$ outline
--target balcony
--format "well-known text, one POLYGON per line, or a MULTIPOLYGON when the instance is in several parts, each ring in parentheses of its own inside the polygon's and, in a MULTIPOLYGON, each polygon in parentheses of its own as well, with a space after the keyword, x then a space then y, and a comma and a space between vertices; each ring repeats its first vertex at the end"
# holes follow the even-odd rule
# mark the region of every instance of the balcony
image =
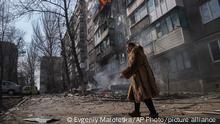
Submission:
POLYGON ((102 40, 103 42, 104 37, 105 39, 107 35, 108 37, 109 32, 109 28, 108 28, 103 32, 101 33, 100 38, 99 36, 96 40, 95 38, 95 46, 97 46, 102 40))
POLYGON ((155 41, 154 41, 153 45, 154 55, 157 55, 164 52, 172 49, 179 46, 183 45, 183 44, 191 41, 189 31, 185 29, 181 28, 179 28, 175 30, 166 35, 163 36, 155 41))
POLYGON ((130 4, 129 7, 127 9, 127 16, 129 16, 133 11, 134 13, 134 10, 138 8, 144 1, 145 0, 135 0, 132 4, 131 2, 131 6, 130 4))
POLYGON ((139 32, 144 28, 148 26, 150 24, 149 17, 150 16, 147 16, 145 17, 138 22, 131 26, 130 29, 132 35, 133 33, 133 35, 139 32))
POLYGON ((183 0, 166 0, 166 1, 159 3, 159 5, 153 9, 149 13, 151 23, 155 22, 155 21, 164 15, 169 12, 174 8, 177 6, 182 7, 184 6, 183 0))

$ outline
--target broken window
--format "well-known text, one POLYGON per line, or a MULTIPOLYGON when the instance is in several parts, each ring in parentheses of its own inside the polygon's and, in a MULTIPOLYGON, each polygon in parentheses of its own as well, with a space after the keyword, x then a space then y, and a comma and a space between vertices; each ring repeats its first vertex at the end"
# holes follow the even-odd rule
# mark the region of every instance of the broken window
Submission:
POLYGON ((220 62, 220 41, 218 40, 219 41, 214 41, 210 43, 209 44, 209 48, 212 60, 212 61, 216 62, 220 62))

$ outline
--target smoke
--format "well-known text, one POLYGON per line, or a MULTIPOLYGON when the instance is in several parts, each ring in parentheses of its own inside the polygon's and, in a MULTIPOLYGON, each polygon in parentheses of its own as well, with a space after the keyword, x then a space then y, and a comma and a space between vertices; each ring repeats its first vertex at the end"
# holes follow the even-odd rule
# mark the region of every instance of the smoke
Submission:
POLYGON ((103 71, 99 73, 97 73, 94 77, 95 79, 98 83, 98 88, 105 89, 111 89, 109 88, 113 85, 119 85, 128 84, 129 82, 129 80, 122 78, 120 78, 120 72, 116 73, 109 72, 105 70, 106 71, 103 71))

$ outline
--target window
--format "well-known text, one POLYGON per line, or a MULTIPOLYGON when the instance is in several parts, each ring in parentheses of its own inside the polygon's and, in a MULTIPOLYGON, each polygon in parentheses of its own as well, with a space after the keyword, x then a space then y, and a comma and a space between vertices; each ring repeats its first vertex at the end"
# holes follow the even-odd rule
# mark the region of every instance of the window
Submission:
POLYGON ((136 23, 140 21, 142 19, 148 14, 146 6, 145 5, 141 7, 138 11, 131 15, 130 20, 131 25, 136 23))
POLYGON ((156 24, 151 27, 151 32, 150 30, 151 36, 151 40, 156 40, 158 38, 163 37, 161 36, 165 35, 179 27, 187 27, 188 24, 184 12, 180 11, 176 11, 175 13, 170 13, 172 14, 168 15, 164 18, 160 19, 161 20, 156 23, 156 24), (180 23, 180 19, 181 17, 181 21, 180 23))
POLYGON ((149 0, 148 3, 149 12, 153 12, 151 11, 155 10, 155 4, 154 0, 149 0))
POLYGON ((161 23, 161 27, 162 35, 168 34, 168 30, 167 25, 165 20, 162 20, 161 23))
POLYGON ((211 0, 209 3, 209 5, 213 18, 215 18, 220 17, 220 8, 218 0, 211 0))
POLYGON ((219 17, 220 17, 220 8, 219 1, 217 0, 209 0, 209 1, 203 4, 199 7, 201 16, 202 17, 202 21, 204 24, 209 22, 219 17))
POLYGON ((130 25, 131 25, 135 24, 136 20, 135 22, 135 15, 131 15, 130 18, 130 25))
POLYGON ((209 43, 209 52, 210 50, 211 57, 214 62, 220 62, 220 41, 218 41, 220 40, 209 43))
POLYGON ((209 7, 207 3, 206 3, 200 7, 200 11, 202 18, 203 23, 206 23, 212 20, 210 19, 212 18, 210 12, 209 7))
POLYGON ((180 53, 174 56, 173 55, 169 61, 169 67, 171 72, 181 71, 185 69, 188 69, 192 67, 190 58, 189 57, 187 53, 188 52, 182 52, 184 53, 180 53))
POLYGON ((160 0, 155 0, 155 6, 158 7, 160 3, 160 0))
POLYGON ((137 14, 138 12, 141 20, 143 18, 148 14, 147 9, 145 5, 139 10, 138 10, 137 14))
POLYGON ((188 27, 188 23, 187 18, 184 12, 185 11, 178 11, 179 18, 181 25, 181 27, 188 27))
POLYGON ((157 35, 158 37, 162 37, 162 34, 161 27, 160 23, 157 23, 156 25, 156 29, 157 35))
POLYGON ((166 23, 168 28, 168 30, 170 33, 173 29, 173 25, 172 24, 171 17, 169 15, 166 19, 166 23))
POLYGON ((175 30, 177 28, 180 27, 180 23, 179 18, 177 14, 178 13, 173 13, 171 16, 171 17, 173 24, 175 30))
POLYGON ((167 6, 165 0, 161 0, 161 6, 162 14, 165 15, 163 14, 167 13, 168 9, 167 11, 167 6))
POLYGON ((152 36, 152 40, 156 40, 157 38, 157 33, 155 28, 153 28, 151 32, 152 36))

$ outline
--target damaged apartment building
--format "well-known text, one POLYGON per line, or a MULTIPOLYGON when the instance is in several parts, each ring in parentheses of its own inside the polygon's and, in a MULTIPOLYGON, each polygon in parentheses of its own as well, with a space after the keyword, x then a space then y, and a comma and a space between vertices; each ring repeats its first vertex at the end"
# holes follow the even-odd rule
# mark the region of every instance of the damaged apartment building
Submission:
POLYGON ((203 93, 211 91, 220 91, 220 18, 220 0, 126 0, 127 16, 129 23, 130 30, 129 31, 129 40, 141 44, 148 56, 157 80, 160 85, 162 91, 179 92, 192 92, 203 93))
MULTIPOLYGON (((112 78, 118 74, 126 65, 126 51, 125 46, 127 39, 127 33, 128 29, 126 17, 126 0, 92 0, 87 3, 87 11, 88 16, 87 21, 87 42, 88 60, 87 58, 88 69, 87 67, 89 77, 96 77, 97 74, 102 73, 107 77, 112 78)), ((115 83, 120 83, 119 81, 115 83)), ((103 82, 98 82, 101 83, 103 82)))
MULTIPOLYGON (((76 3, 74 11, 70 21, 71 29, 75 34, 74 33, 74 38, 76 51, 80 65, 81 68, 86 79, 87 75, 86 71, 87 65, 87 49, 86 40, 87 36, 86 19, 86 1, 84 0, 77 0, 76 3)), ((65 44, 66 53, 70 76, 71 86, 73 88, 77 88, 80 86, 79 77, 77 71, 77 69, 75 65, 75 61, 72 52, 72 43, 69 37, 66 31, 66 33, 63 40, 64 40, 65 44)))

